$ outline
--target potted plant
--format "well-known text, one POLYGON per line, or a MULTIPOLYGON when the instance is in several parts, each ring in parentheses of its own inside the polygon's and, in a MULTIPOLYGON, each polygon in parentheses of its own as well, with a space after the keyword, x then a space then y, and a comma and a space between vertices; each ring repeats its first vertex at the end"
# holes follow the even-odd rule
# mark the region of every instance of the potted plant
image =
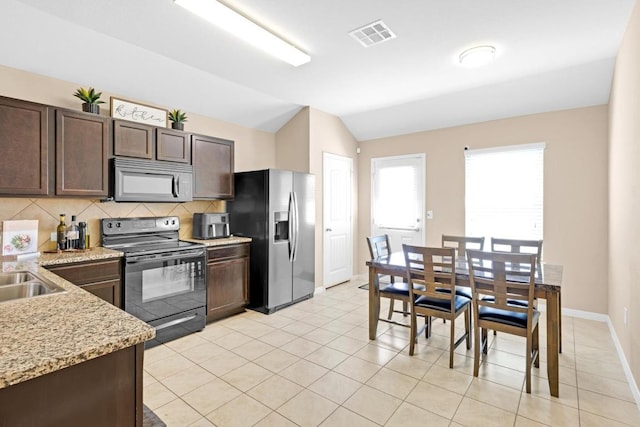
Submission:
POLYGON ((184 130, 184 124, 187 120, 186 113, 181 111, 180 109, 174 109, 169 113, 168 117, 171 122, 172 129, 180 130, 184 130))
POLYGON ((99 104, 105 103, 99 100, 103 92, 96 93, 94 88, 90 87, 88 90, 84 88, 79 88, 73 95, 85 102, 82 105, 82 111, 91 113, 99 114, 99 104))

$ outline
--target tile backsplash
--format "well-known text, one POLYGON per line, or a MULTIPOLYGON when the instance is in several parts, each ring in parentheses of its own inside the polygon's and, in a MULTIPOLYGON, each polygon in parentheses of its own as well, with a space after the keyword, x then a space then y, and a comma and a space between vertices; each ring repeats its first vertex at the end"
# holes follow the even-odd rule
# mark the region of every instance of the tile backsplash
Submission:
POLYGON ((192 219, 193 213, 206 212, 224 212, 226 208, 225 201, 195 201, 183 203, 134 203, 102 202, 98 200, 53 198, 10 198, 0 197, 0 221, 9 220, 22 220, 31 219, 38 220, 38 250, 42 252, 56 249, 55 245, 50 239, 51 233, 55 231, 59 221, 59 214, 66 213, 66 223, 70 224, 72 215, 76 215, 78 222, 87 222, 91 240, 91 246, 101 245, 99 220, 103 218, 129 217, 166 216, 178 216, 180 220, 180 238, 192 238, 192 219))

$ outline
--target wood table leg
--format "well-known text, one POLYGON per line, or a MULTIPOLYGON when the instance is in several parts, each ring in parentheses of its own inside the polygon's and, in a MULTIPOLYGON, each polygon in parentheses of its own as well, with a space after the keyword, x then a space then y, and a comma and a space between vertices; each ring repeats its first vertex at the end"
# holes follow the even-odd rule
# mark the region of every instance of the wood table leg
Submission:
POLYGON ((559 290, 558 295, 558 331, 559 351, 558 351, 561 355, 562 351, 562 306, 561 297, 561 293, 559 290))
POLYGON ((377 325, 379 317, 380 306, 379 291, 379 285, 375 267, 370 266, 369 269, 369 339, 374 341, 376 337, 377 325))
POLYGON ((558 361, 559 353, 559 292, 548 291, 546 299, 547 325, 547 370, 549 386, 551 396, 559 397, 559 365, 558 361))

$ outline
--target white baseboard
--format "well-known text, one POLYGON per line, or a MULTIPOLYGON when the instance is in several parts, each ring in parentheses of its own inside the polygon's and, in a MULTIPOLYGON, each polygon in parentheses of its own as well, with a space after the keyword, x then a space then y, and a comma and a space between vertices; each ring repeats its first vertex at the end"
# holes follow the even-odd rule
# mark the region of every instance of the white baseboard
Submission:
MULTIPOLYGON (((630 368, 614 328, 609 316, 605 314, 572 309, 564 308, 562 310, 562 315, 607 323, 611 335, 628 383, 637 405, 640 410, 640 391, 630 368)), ((546 311, 546 305, 544 301, 538 300, 538 311, 546 311)))
MULTIPOLYGON (((579 318, 603 322, 609 322, 609 316, 605 314, 598 313, 579 310, 564 308, 562 308, 562 315, 567 316, 579 318)), ((538 300, 538 305, 537 309, 542 312, 546 312, 546 303, 542 300, 538 300)))
POLYGON ((609 316, 605 314, 598 313, 579 310, 563 308, 562 313, 563 315, 590 320, 598 321, 603 322, 609 322, 609 316))
POLYGON ((609 327, 610 332, 620 360, 628 382, 637 405, 640 410, 640 391, 634 377, 630 367, 628 363, 621 345, 609 316, 607 316, 607 323, 609 327))
POLYGON ((320 294, 326 292, 326 288, 324 287, 316 287, 314 290, 314 296, 318 294, 320 294))

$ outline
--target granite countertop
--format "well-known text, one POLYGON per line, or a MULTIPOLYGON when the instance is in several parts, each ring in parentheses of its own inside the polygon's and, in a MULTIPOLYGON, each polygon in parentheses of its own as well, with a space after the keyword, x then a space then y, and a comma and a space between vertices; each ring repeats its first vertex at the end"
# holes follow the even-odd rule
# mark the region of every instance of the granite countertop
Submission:
MULTIPOLYGON (((68 292, 64 293, 8 301, 0 303, 0 389, 70 366, 147 341, 155 336, 155 330, 144 322, 78 287, 37 265, 37 261, 29 262, 8 262, 0 263, 3 271, 20 270, 30 270, 64 288, 68 292)), ((66 262, 89 260, 86 256, 81 259, 71 257, 66 262)), ((72 254, 62 254, 63 258, 72 254)), ((92 254, 96 255, 102 251, 97 251, 92 254)))
POLYGON ((40 266, 48 266, 64 264, 87 261, 93 261, 97 260, 122 257, 124 253, 117 251, 97 246, 88 250, 82 251, 78 251, 51 253, 48 252, 41 254, 37 261, 40 266))
MULTIPOLYGON (((31 298, 13 300, 0 303, 0 389, 70 366, 144 342, 155 337, 155 329, 137 318, 70 283, 44 268, 48 266, 122 257, 124 253, 98 246, 86 251, 51 253, 44 253, 40 257, 24 261, 0 261, 0 271, 30 270, 64 288, 67 292, 31 298)), ((250 238, 233 236, 228 238, 207 240, 182 239, 210 246, 217 246, 251 242, 250 238)))
POLYGON ((200 243, 209 246, 218 246, 235 244, 242 243, 249 243, 253 240, 250 238, 238 236, 230 236, 232 237, 205 240, 190 238, 180 239, 182 240, 196 243, 200 243))

